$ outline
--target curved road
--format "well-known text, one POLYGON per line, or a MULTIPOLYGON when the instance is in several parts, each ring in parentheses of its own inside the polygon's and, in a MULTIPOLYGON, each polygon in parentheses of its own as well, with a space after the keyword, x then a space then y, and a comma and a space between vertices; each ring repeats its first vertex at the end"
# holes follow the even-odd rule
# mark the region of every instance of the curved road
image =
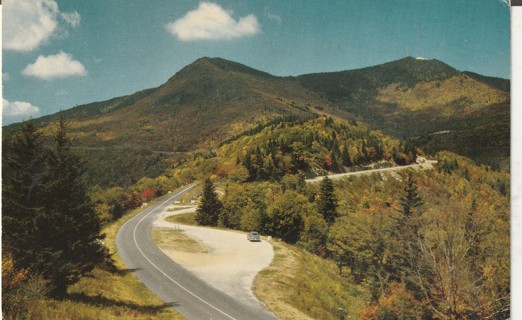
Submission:
MULTIPOLYGON (((404 170, 408 169, 419 170, 429 170, 435 168, 432 166, 438 162, 434 160, 425 160, 425 162, 412 164, 403 166, 397 166, 384 168, 374 169, 370 169, 366 170, 334 174, 329 174, 328 178, 333 180, 336 179, 340 179, 345 177, 377 173, 384 172, 392 172, 404 170)), ((324 176, 320 176, 310 179, 306 179, 306 182, 311 183, 316 183, 322 181, 324 178, 324 176)))
POLYGON ((212 287, 173 261, 158 248, 151 237, 151 228, 155 217, 159 214, 175 200, 196 186, 195 183, 184 188, 180 191, 147 208, 125 223, 119 230, 116 237, 116 244, 119 255, 130 270, 153 292, 188 319, 236 320, 245 319, 275 319, 273 315, 267 311, 257 309, 245 304, 221 291, 212 287))

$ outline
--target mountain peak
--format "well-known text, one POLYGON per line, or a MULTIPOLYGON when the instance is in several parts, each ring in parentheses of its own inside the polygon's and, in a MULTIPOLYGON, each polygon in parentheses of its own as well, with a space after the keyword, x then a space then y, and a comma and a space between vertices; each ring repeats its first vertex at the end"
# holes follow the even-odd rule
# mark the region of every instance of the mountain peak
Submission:
POLYGON ((242 64, 217 57, 203 57, 198 59, 185 68, 192 70, 195 68, 204 67, 214 67, 226 72, 231 72, 249 75, 257 77, 267 78, 271 78, 275 77, 268 73, 252 68, 242 64))
POLYGON ((380 72, 385 71, 383 72, 394 74, 395 76, 399 75, 399 78, 403 78, 406 83, 413 81, 413 82, 424 81, 444 80, 456 75, 460 72, 459 71, 445 63, 435 59, 430 59, 418 57, 407 57, 402 59, 386 63, 379 66, 367 68, 373 68, 380 67, 380 72))
POLYGON ((334 100, 338 98, 348 96, 361 90, 365 91, 378 89, 394 83, 399 83, 405 86, 411 87, 420 82, 439 81, 448 79, 458 74, 458 70, 442 62, 435 59, 415 58, 410 56, 398 60, 385 63, 360 69, 328 73, 323 73, 303 75, 298 77, 301 84, 314 91, 321 91, 327 93, 327 96, 334 100))

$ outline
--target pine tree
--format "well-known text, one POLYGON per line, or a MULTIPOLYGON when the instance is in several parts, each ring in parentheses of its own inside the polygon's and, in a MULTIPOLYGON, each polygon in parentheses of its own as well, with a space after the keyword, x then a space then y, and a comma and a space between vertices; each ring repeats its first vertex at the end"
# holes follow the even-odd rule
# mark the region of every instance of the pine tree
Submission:
POLYGON ((420 229, 422 225, 422 209, 423 201, 418 192, 418 188, 411 172, 407 177, 406 185, 404 190, 406 194, 401 198, 401 207, 398 215, 395 219, 394 225, 392 229, 391 237, 393 242, 390 263, 392 270, 392 274, 398 274, 402 281, 406 283, 408 287, 412 285, 411 279, 415 273, 419 266, 418 261, 421 255, 421 250, 418 243, 421 239, 420 229))
POLYGON ((17 262, 23 265, 29 265, 27 251, 32 245, 30 238, 33 219, 41 209, 41 203, 44 171, 45 167, 44 158, 45 153, 41 141, 41 134, 29 120, 22 125, 21 133, 14 135, 3 143, 3 158, 2 175, 3 179, 2 192, 2 214, 3 238, 2 245, 4 252, 9 252, 17 262))
POLYGON ((337 200, 334 193, 334 186, 332 180, 325 176, 320 185, 319 197, 317 203, 318 211, 323 217, 330 227, 334 223, 336 218, 338 217, 337 206, 337 200))
POLYGON ((353 166, 353 164, 350 158, 349 151, 348 152, 348 147, 345 143, 343 149, 342 154, 342 158, 343 166, 349 167, 353 166))
POLYGON ((10 250, 21 268, 26 268, 50 281, 53 293, 58 296, 63 296, 68 286, 78 281, 80 276, 90 271, 98 264, 106 259, 106 248, 99 242, 103 238, 100 234, 101 225, 88 196, 82 180, 83 165, 79 158, 71 152, 70 141, 67 136, 65 122, 62 117, 58 122, 58 128, 54 138, 54 147, 48 151, 42 148, 38 139, 39 135, 32 124, 26 124, 22 130, 22 139, 15 140, 10 157, 7 161, 10 170, 9 177, 6 181, 6 200, 3 209, 9 212, 4 220, 9 227, 4 231, 9 242, 10 250), (16 227, 8 220, 13 218, 18 220, 16 227), (27 156, 27 162, 13 163, 27 156), (21 188, 21 182, 27 186, 21 188))
MULTIPOLYGON (((412 174, 408 174, 407 183, 404 190, 407 194, 401 198, 401 203, 402 213, 403 219, 413 219, 421 213, 417 209, 423 204, 423 200, 418 193, 417 186, 412 174)), ((417 234, 418 230, 415 230, 417 234)))
POLYGON ((67 286, 77 282, 80 276, 89 272, 98 264, 102 263, 106 257, 106 249, 100 242, 105 236, 100 234, 101 228, 101 223, 99 218, 96 214, 83 182, 84 164, 71 150, 71 142, 67 134, 67 125, 64 119, 60 118, 57 123, 57 130, 54 136, 54 144, 52 149, 48 152, 47 159, 48 168, 46 174, 43 194, 44 204, 42 213, 34 220, 34 248, 31 253, 34 257, 34 267, 44 274, 46 278, 52 281, 55 295, 61 295, 65 294, 67 286))
POLYGON ((222 210, 223 206, 220 200, 219 200, 213 184, 211 180, 207 179, 204 186, 203 191, 201 202, 197 209, 196 214, 196 219, 200 225, 205 225, 216 226, 218 222, 221 210, 222 210))

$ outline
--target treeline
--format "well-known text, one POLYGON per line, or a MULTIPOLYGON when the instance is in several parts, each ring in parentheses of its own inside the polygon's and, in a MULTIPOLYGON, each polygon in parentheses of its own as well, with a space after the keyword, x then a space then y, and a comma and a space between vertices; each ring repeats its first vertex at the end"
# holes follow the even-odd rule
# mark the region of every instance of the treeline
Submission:
POLYGON ((30 122, 23 124, 21 131, 8 137, 3 143, 2 173, 3 177, 2 195, 2 302, 3 313, 6 318, 24 318, 26 310, 34 300, 48 294, 57 297, 63 297, 66 293, 67 287, 77 282, 79 278, 92 270, 95 266, 104 264, 110 261, 107 249, 101 241, 104 237, 101 233, 101 222, 95 211, 89 198, 83 181, 84 163, 71 149, 71 143, 67 133, 67 123, 61 117, 55 124, 55 130, 51 145, 42 143, 41 132, 30 122))
POLYGON ((283 122, 272 125, 267 129, 263 131, 263 138, 257 142, 255 138, 247 145, 256 146, 248 148, 244 154, 238 156, 237 162, 246 168, 248 172, 248 181, 271 180, 280 180, 285 174, 311 173, 319 175, 329 172, 344 172, 350 167, 366 165, 375 162, 382 161, 393 162, 400 165, 409 164, 415 160, 418 151, 415 145, 409 141, 400 143, 386 138, 380 134, 356 123, 347 124, 335 121, 329 117, 324 116, 317 119, 302 123, 283 122))
POLYGON ((359 310, 358 317, 366 319, 503 319, 509 316, 510 275, 509 254, 509 175, 477 166, 468 160, 450 153, 440 153, 436 170, 429 171, 353 177, 335 182, 325 178, 320 184, 306 184, 303 175, 286 175, 277 183, 267 181, 251 183, 221 182, 219 187, 225 194, 219 198, 211 181, 207 182, 197 217, 201 224, 218 226, 247 231, 255 230, 299 246, 322 257, 336 261, 340 273, 345 279, 360 286, 366 296, 367 305, 359 310), (209 198, 212 205, 203 206, 209 198))

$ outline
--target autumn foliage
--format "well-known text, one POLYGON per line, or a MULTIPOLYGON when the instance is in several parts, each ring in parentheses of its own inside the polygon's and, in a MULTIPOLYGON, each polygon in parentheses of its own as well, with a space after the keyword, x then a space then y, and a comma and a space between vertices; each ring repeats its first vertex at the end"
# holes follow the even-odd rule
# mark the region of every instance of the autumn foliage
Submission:
POLYGON ((36 301, 42 299, 48 291, 47 282, 37 276, 31 274, 28 269, 18 268, 12 257, 8 254, 4 253, 2 257, 2 310, 3 318, 8 320, 13 319, 21 319, 30 318, 31 309, 36 301))
POLYGON ((147 202, 154 198, 156 195, 156 190, 152 188, 148 188, 142 191, 141 198, 143 202, 147 202))

